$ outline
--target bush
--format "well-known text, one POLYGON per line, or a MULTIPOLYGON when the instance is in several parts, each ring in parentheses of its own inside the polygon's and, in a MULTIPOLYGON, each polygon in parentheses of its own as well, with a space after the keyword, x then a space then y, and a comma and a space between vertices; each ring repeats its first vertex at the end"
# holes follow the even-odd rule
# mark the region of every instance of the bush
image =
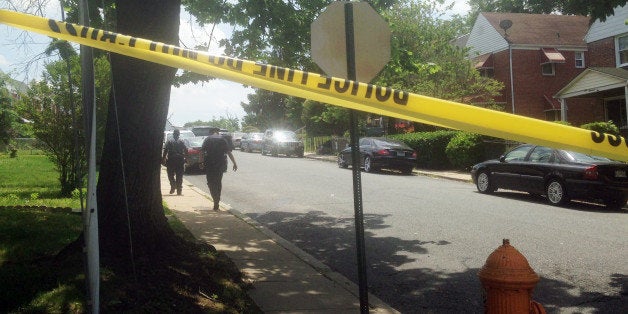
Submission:
POLYGON ((459 132, 452 138, 446 147, 445 152, 449 160, 454 167, 461 169, 466 169, 479 162, 483 161, 485 158, 485 148, 486 146, 481 135, 467 132, 459 132))
POLYGON ((402 141, 412 148, 417 151, 417 167, 427 169, 448 169, 453 167, 446 155, 445 150, 450 140, 460 131, 440 130, 441 131, 427 132, 421 132, 393 135, 389 137, 402 141))
POLYGON ((581 125, 580 128, 581 128, 594 131, 601 133, 605 133, 615 135, 620 135, 620 132, 618 128, 613 122, 614 121, 610 121, 606 122, 594 122, 581 125))

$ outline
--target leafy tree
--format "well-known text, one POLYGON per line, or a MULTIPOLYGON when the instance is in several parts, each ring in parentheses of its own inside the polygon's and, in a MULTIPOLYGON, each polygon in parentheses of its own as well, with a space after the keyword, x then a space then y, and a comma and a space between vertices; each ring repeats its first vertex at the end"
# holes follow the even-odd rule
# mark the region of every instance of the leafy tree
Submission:
POLYGON ((72 113, 81 114, 80 103, 77 103, 79 90, 80 70, 78 56, 73 56, 68 59, 71 74, 70 79, 74 84, 72 90, 68 86, 68 64, 64 61, 59 61, 48 64, 42 80, 31 84, 27 93, 20 105, 20 114, 33 122, 34 135, 44 146, 44 151, 55 165, 58 172, 62 195, 69 196, 72 190, 80 187, 81 174, 85 174, 86 160, 82 154, 76 154, 76 148, 80 149, 84 144, 82 125, 77 123, 72 113), (75 138, 75 131, 77 127, 79 131, 78 134, 79 138, 75 138))
POLYGON ((9 77, 3 74, 0 78, 0 144, 8 145, 10 141, 14 135, 14 131, 13 126, 15 123, 16 118, 16 114, 13 109, 11 96, 9 91, 6 85, 6 80, 9 77))
POLYGON ((185 123, 183 127, 190 128, 196 126, 215 126, 220 128, 225 129, 231 132, 238 131, 240 128, 240 123, 238 118, 227 114, 226 117, 221 116, 218 118, 214 117, 209 121, 203 121, 199 120, 192 122, 185 123))
POLYGON ((584 0, 492 0, 468 0, 471 9, 467 17, 469 25, 473 24, 480 12, 498 12, 548 14, 556 12, 567 14, 590 16, 592 22, 598 19, 605 21, 607 17, 612 15, 615 7, 627 4, 625 0, 598 0, 596 1, 584 0))
MULTIPOLYGON (((322 72, 310 58, 310 25, 323 9, 333 1, 329 0, 258 1, 254 0, 224 1, 182 0, 189 12, 194 15, 201 24, 228 23, 235 26, 231 38, 222 42, 225 47, 225 54, 233 57, 247 59, 305 71, 322 72)), ((304 99, 257 89, 254 95, 249 96, 249 104, 241 104, 247 114, 244 118, 244 124, 262 129, 270 127, 287 127, 295 129, 303 125, 301 114, 304 99)), ((399 0, 375 0, 368 2, 378 11, 389 7, 399 0)))

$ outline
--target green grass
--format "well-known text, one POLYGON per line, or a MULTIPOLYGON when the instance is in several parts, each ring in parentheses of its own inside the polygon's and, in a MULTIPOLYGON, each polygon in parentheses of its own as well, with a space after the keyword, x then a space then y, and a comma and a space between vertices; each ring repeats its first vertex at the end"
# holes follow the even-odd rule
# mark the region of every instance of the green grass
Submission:
MULTIPOLYGON (((58 253, 79 237, 83 227, 81 215, 65 207, 80 208, 78 198, 59 198, 57 176, 54 166, 44 155, 19 155, 16 159, 0 154, 0 313, 89 313, 85 292, 84 258, 81 253, 59 257, 58 253), (44 210, 36 206, 48 206, 44 210)), ((105 268, 101 268, 101 296, 109 296, 109 300, 101 298, 102 312, 116 312, 116 308, 123 306, 127 312, 167 312, 175 309, 170 307, 175 304, 178 312, 198 312, 200 303, 205 313, 235 313, 239 312, 256 313, 260 312, 247 295, 244 284, 240 282, 240 274, 233 264, 223 253, 217 252, 210 246, 200 246, 194 237, 169 209, 164 210, 171 227, 178 236, 191 243, 189 252, 185 252, 151 278, 151 285, 138 284, 124 276, 120 276, 105 268), (198 283, 192 290, 186 290, 187 284, 193 281, 198 283), (201 285, 205 294, 201 295, 201 285)))
POLYGON ((0 155, 0 206, 40 206, 74 208, 80 208, 80 200, 78 196, 71 198, 63 198, 59 197, 60 191, 60 187, 58 179, 58 174, 54 168, 54 164, 44 155, 32 155, 18 154, 18 158, 9 158, 8 155, 0 155))

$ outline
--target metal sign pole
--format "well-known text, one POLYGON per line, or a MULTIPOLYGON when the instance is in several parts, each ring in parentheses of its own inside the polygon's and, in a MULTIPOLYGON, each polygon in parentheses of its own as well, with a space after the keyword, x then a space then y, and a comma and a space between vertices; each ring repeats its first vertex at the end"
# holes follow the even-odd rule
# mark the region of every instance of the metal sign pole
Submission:
MULTIPOLYGON (((354 195, 355 228, 356 232, 356 244, 358 268, 360 307, 361 313, 369 313, 368 292, 366 268, 366 263, 364 233, 362 194, 360 163, 359 138, 357 128, 357 112, 351 109, 350 118, 350 139, 354 195)), ((345 22, 346 46, 347 68, 347 75, 349 80, 356 80, 355 53, 354 36, 353 5, 350 1, 344 4, 345 22)))

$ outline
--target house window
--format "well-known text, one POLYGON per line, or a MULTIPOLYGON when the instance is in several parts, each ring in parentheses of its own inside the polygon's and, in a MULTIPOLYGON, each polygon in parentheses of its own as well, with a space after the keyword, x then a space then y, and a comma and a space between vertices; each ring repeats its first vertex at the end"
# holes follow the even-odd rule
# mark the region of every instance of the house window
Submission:
POLYGON ((554 63, 545 63, 541 65, 542 69, 542 74, 545 76, 554 76, 555 74, 555 72, 554 63))
POLYGON ((575 67, 578 68, 583 68, 585 67, 584 52, 575 52, 575 67))
POLYGON ((618 37, 617 39, 618 61, 618 66, 621 67, 628 66, 628 35, 624 35, 626 36, 618 37))

